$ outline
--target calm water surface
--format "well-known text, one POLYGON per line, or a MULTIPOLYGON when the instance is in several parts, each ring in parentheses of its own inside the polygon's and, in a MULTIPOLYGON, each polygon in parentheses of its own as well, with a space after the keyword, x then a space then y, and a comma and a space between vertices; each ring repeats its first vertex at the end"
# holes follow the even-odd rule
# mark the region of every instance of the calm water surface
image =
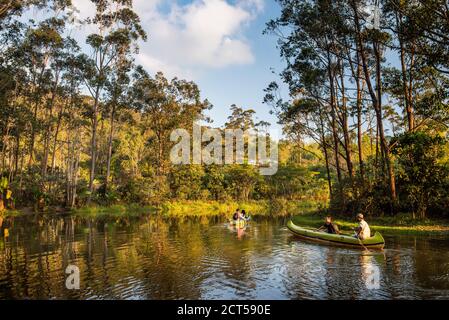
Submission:
POLYGON ((246 229, 237 231, 218 218, 184 219, 168 219, 152 216, 129 218, 93 220, 73 217, 33 217, 29 216, 5 220, 0 230, 0 299, 70 298, 91 299, 411 299, 449 299, 449 237, 436 236, 428 237, 395 236, 386 238, 387 246, 383 252, 366 252, 305 242, 294 237, 285 227, 285 219, 252 221, 246 229), (65 289, 65 268, 71 264, 80 268, 80 290, 65 289), (380 288, 368 290, 365 284, 375 266, 380 269, 380 288))

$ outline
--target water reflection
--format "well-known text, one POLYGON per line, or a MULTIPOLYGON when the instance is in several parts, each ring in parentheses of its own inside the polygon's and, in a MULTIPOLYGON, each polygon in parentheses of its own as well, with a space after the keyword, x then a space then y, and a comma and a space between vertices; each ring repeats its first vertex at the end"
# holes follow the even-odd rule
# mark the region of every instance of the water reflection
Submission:
POLYGON ((253 221, 245 228, 234 228, 219 218, 174 219, 151 216, 90 219, 76 217, 32 216, 6 219, 2 221, 0 243, 0 298, 70 298, 93 299, 235 299, 334 299, 449 298, 449 240, 444 238, 387 237, 387 249, 383 252, 367 252, 303 242, 292 236, 285 227, 285 221, 277 220, 253 221), (78 266, 81 273, 80 290, 65 289, 65 269, 70 263, 78 266), (365 285, 375 267, 380 271, 380 288, 372 290, 365 285))
POLYGON ((227 229, 231 232, 236 234, 238 240, 242 240, 248 227, 248 224, 246 224, 242 226, 238 226, 234 225, 231 223, 227 223, 227 229))

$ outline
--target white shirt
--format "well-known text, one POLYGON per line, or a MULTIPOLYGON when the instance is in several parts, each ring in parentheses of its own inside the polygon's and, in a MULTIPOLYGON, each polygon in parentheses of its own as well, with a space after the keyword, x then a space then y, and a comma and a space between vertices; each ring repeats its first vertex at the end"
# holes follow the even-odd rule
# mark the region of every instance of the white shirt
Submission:
POLYGON ((365 220, 361 220, 363 221, 360 221, 359 227, 361 230, 359 234, 359 237, 362 239, 366 239, 370 237, 371 237, 371 233, 370 228, 366 221, 365 220))

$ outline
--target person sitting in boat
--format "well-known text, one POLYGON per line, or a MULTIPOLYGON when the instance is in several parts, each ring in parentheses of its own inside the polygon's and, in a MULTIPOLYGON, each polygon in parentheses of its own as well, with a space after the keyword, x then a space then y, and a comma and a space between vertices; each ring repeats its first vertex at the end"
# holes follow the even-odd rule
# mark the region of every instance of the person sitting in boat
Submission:
POLYGON ((368 224, 364 219, 364 218, 363 214, 359 213, 356 217, 359 222, 359 224, 357 228, 355 228, 355 237, 362 240, 366 239, 371 237, 371 233, 370 228, 368 224))
POLYGON ((236 209, 235 213, 233 215, 233 220, 235 221, 240 219, 240 209, 236 209))
POLYGON ((245 212, 245 210, 241 210, 241 213, 240 218, 246 220, 247 220, 246 210, 245 212))
POLYGON ((332 217, 330 216, 326 216, 325 221, 325 222, 321 227, 317 229, 318 231, 323 230, 324 230, 328 233, 333 234, 340 234, 338 226, 334 223, 332 221, 332 217))

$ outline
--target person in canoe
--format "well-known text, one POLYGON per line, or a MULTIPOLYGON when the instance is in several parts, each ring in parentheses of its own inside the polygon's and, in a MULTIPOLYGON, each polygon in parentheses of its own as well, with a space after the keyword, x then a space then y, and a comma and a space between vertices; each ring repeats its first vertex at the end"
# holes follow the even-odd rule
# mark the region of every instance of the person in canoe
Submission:
POLYGON ((236 221, 240 219, 240 209, 236 209, 235 213, 234 213, 232 218, 235 222, 236 221))
POLYGON ((333 234, 339 234, 340 232, 338 227, 334 222, 333 224, 332 217, 330 216, 326 216, 325 221, 325 222, 322 226, 317 229, 317 231, 324 230, 328 233, 333 234))
POLYGON ((240 218, 246 221, 250 220, 249 219, 249 214, 248 216, 245 210, 241 210, 241 213, 240 218))
POLYGON ((368 224, 364 219, 364 218, 363 214, 359 213, 356 217, 359 223, 358 227, 356 228, 355 229, 355 237, 361 240, 363 240, 371 237, 371 233, 370 228, 368 224))

